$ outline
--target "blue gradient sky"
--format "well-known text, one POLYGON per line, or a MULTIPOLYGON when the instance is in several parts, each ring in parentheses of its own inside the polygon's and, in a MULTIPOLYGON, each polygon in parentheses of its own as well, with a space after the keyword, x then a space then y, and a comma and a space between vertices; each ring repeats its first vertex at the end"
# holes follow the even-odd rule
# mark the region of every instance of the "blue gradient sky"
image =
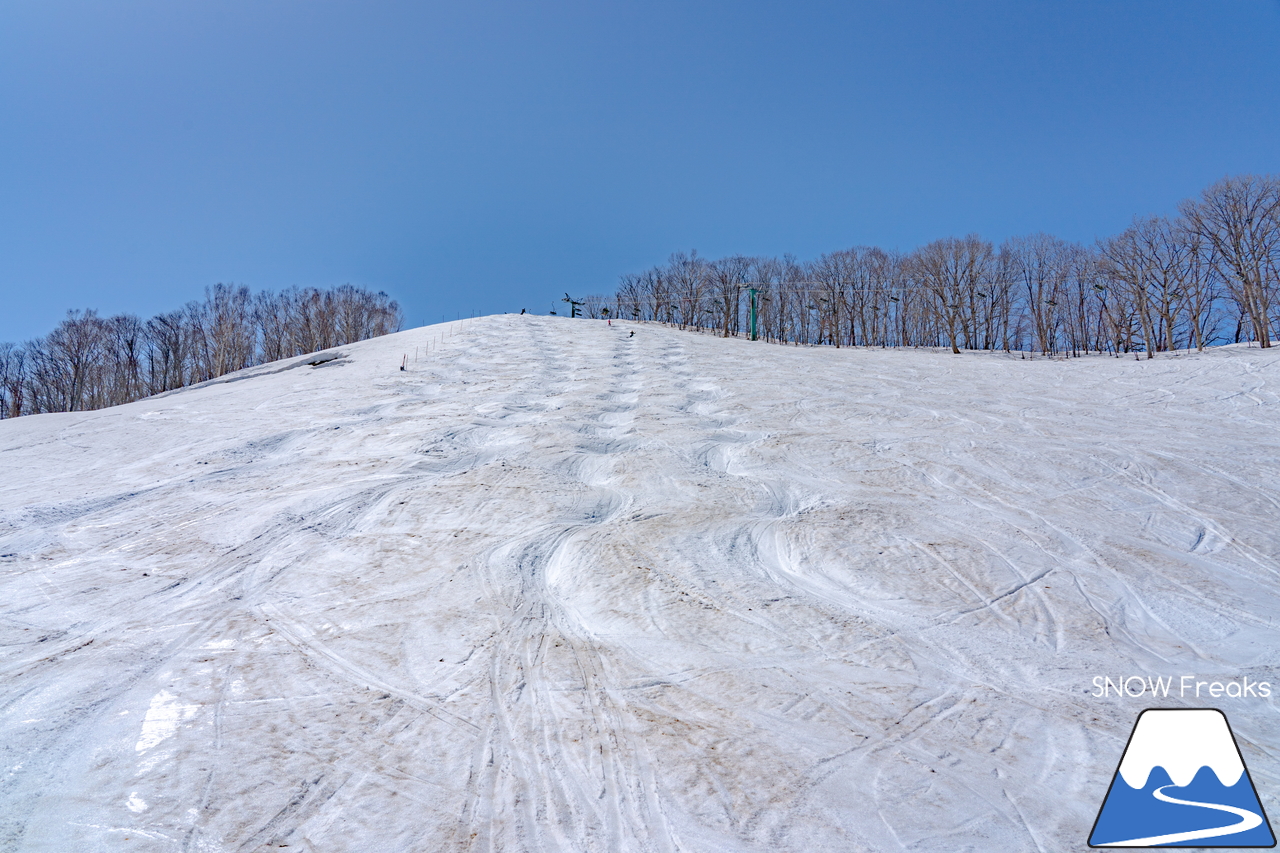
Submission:
POLYGON ((993 240, 1041 230, 1084 242, 1121 229, 1136 214, 1161 213, 1227 173, 1280 172, 1280 4, 1273 0, 1217 2, 700 2, 330 2, 326 0, 221 0, 207 3, 31 1, 0 4, 0 340, 22 340, 50 330, 70 307, 148 315, 178 307, 218 281, 259 288, 350 283, 388 291, 406 307, 409 326, 474 312, 549 311, 563 293, 611 292, 620 274, 660 263, 673 251, 812 255, 860 243, 907 249, 939 237, 977 232, 993 240))

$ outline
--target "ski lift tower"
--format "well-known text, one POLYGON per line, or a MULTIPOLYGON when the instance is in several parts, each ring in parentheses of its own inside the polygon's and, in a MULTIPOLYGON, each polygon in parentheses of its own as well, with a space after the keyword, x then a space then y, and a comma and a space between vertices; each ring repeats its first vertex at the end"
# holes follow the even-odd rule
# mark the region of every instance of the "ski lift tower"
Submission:
POLYGON ((579 309, 584 303, 583 302, 574 300, 566 293, 562 301, 570 304, 571 308, 571 318, 576 318, 581 316, 579 309))

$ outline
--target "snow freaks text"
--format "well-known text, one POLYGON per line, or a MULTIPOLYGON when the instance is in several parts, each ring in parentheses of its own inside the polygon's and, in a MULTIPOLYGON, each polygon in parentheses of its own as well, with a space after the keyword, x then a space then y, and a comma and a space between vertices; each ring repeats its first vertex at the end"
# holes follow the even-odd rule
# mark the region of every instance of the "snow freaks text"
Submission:
POLYGON ((1096 676, 1092 679, 1093 689, 1090 694, 1096 698, 1174 697, 1179 698, 1270 698, 1272 689, 1269 681, 1254 681, 1249 678, 1212 680, 1189 675, 1175 676, 1143 676, 1133 675, 1125 677, 1096 676))

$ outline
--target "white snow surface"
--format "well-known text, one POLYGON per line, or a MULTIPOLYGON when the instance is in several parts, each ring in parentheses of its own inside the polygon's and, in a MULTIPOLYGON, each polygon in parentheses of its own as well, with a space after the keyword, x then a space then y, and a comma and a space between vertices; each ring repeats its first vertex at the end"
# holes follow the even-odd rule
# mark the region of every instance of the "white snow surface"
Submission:
POLYGON ((1218 706, 1226 710, 1266 809, 1275 809, 1280 738, 1274 699, 1094 698, 1093 677, 1145 675, 1277 679, 1280 519, 1277 351, 1240 347, 1140 361, 1097 356, 1065 361, 992 354, 786 347, 648 325, 500 315, 340 347, 343 358, 318 367, 263 366, 202 386, 107 410, 0 421, 0 850, 9 851, 1011 851, 1082 850, 1135 718, 1144 707, 1218 706))
POLYGON ((1175 786, 1184 787, 1192 782, 1197 772, 1203 767, 1209 767, 1224 786, 1234 786, 1245 771, 1224 715, 1217 709, 1178 709, 1174 710, 1148 710, 1139 718, 1119 768, 1119 773, 1131 788, 1140 789, 1146 786, 1151 771, 1158 765, 1164 768, 1175 786))

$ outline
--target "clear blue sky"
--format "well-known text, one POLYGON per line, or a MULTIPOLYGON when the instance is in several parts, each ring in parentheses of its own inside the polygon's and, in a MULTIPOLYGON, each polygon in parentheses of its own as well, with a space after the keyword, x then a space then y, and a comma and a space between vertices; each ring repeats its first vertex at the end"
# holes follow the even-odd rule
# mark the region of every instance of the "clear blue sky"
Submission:
POLYGON ((21 340, 50 330, 71 307, 148 315, 178 307, 218 281, 258 288, 351 283, 389 292, 406 307, 409 326, 474 312, 548 311, 563 293, 611 292, 620 274, 663 262, 671 252, 813 255, 861 243, 908 249, 938 237, 977 232, 993 240, 1041 230, 1083 242, 1122 229, 1135 214, 1161 213, 1226 174, 1280 172, 1280 2, 1273 0, 1106 2, 749 2, 602 2, 223 0, 217 2, 17 0, 0 5, 0 340, 21 340))

